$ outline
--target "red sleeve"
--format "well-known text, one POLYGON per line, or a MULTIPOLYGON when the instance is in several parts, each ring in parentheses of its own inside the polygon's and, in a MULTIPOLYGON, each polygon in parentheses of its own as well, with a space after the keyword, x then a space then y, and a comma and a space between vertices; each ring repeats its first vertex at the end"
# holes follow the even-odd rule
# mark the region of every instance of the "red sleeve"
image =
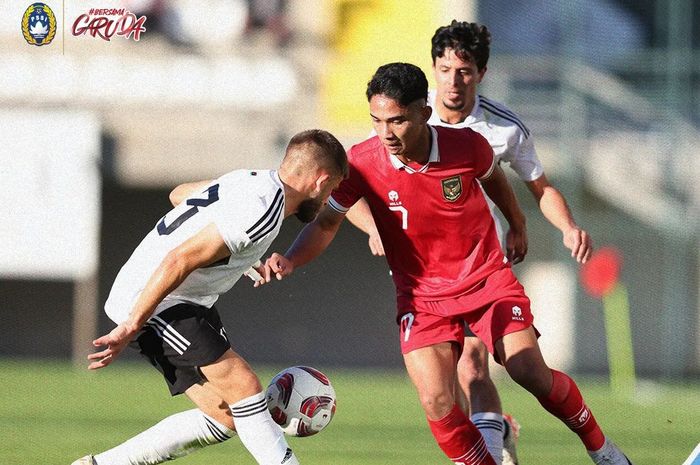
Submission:
POLYGON ((328 205, 335 210, 341 213, 346 213, 362 196, 358 188, 358 182, 361 177, 359 176, 358 171, 355 165, 352 149, 348 152, 349 172, 349 177, 341 182, 338 188, 332 192, 328 202, 328 205))
POLYGON ((475 171, 477 179, 484 179, 489 177, 496 165, 493 149, 486 139, 480 134, 473 130, 472 135, 474 151, 474 159, 475 171))

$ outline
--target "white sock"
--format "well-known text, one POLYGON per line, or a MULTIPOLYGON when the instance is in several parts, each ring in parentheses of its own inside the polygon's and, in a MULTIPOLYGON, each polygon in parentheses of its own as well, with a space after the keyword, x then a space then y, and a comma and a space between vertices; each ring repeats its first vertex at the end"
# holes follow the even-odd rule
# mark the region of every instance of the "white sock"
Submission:
POLYGON ((231 405, 236 430, 244 445, 260 465, 299 465, 299 461, 289 447, 281 429, 273 420, 268 410, 264 393, 260 392, 231 405))
POLYGON ((235 432, 197 409, 193 409, 169 416, 157 424, 114 448, 95 456, 96 464, 101 465, 150 465, 157 464, 186 455, 195 450, 214 444, 222 442, 233 436, 235 432))
POLYGON ((470 419, 480 431, 485 441, 488 450, 498 465, 502 465, 504 441, 503 438, 504 427, 502 414, 491 412, 480 412, 471 415, 470 419))

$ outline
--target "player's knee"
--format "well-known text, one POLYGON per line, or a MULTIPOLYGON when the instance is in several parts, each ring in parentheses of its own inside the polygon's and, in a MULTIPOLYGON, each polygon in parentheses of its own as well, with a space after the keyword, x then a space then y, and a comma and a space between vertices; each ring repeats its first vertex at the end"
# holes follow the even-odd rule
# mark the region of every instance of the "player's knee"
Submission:
POLYGON ((243 398, 255 395, 263 391, 263 388, 255 372, 249 371, 237 377, 233 381, 231 388, 231 393, 237 397, 243 398))
POLYGON ((462 384, 467 383, 475 383, 482 382, 489 378, 488 361, 487 354, 482 353, 480 348, 469 345, 465 345, 465 349, 459 359, 457 368, 459 377, 462 384))
POLYGON ((426 414, 430 419, 435 420, 442 418, 450 412, 454 405, 455 399, 453 394, 446 390, 436 390, 426 389, 419 393, 420 402, 426 414))
POLYGON ((246 364, 237 364, 230 369, 223 371, 214 379, 209 379, 229 403, 232 403, 239 400, 262 392, 263 388, 258 377, 252 369, 246 364))

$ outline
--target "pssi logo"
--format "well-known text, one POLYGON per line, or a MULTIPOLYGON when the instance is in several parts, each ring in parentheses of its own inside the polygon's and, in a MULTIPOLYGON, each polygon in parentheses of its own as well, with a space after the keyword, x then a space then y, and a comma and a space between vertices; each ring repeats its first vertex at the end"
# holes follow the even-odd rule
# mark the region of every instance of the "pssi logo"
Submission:
POLYGON ((49 6, 43 3, 32 3, 26 10, 23 16, 21 24, 23 35, 28 44, 37 46, 48 45, 54 39, 57 29, 57 24, 55 15, 49 6))
POLYGON ((89 34, 93 37, 98 37, 109 42, 114 35, 121 36, 128 40, 133 37, 133 41, 139 41, 141 33, 146 31, 144 24, 147 18, 146 16, 139 17, 124 8, 116 9, 118 8, 105 9, 91 8, 88 12, 80 15, 74 22, 72 28, 72 34, 75 36, 85 35, 89 34))

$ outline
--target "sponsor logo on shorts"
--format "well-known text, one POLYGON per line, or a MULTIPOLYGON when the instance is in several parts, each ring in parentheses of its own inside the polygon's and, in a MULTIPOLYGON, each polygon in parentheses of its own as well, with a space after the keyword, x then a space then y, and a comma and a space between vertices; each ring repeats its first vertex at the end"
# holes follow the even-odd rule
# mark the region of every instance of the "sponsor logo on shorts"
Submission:
POLYGON ((34 3, 26 9, 21 22, 21 27, 23 35, 28 44, 38 46, 49 45, 54 38, 57 30, 57 21, 55 15, 49 6, 43 3, 34 3))
POLYGON ((88 35, 108 41, 115 35, 128 39, 133 38, 134 41, 139 41, 141 33, 146 31, 144 24, 147 18, 146 16, 138 16, 123 8, 90 8, 87 12, 77 17, 72 26, 72 36, 88 35))
POLYGON ((523 321, 525 320, 523 316, 522 315, 522 311, 521 307, 517 306, 513 306, 512 309, 512 319, 515 321, 523 321))

